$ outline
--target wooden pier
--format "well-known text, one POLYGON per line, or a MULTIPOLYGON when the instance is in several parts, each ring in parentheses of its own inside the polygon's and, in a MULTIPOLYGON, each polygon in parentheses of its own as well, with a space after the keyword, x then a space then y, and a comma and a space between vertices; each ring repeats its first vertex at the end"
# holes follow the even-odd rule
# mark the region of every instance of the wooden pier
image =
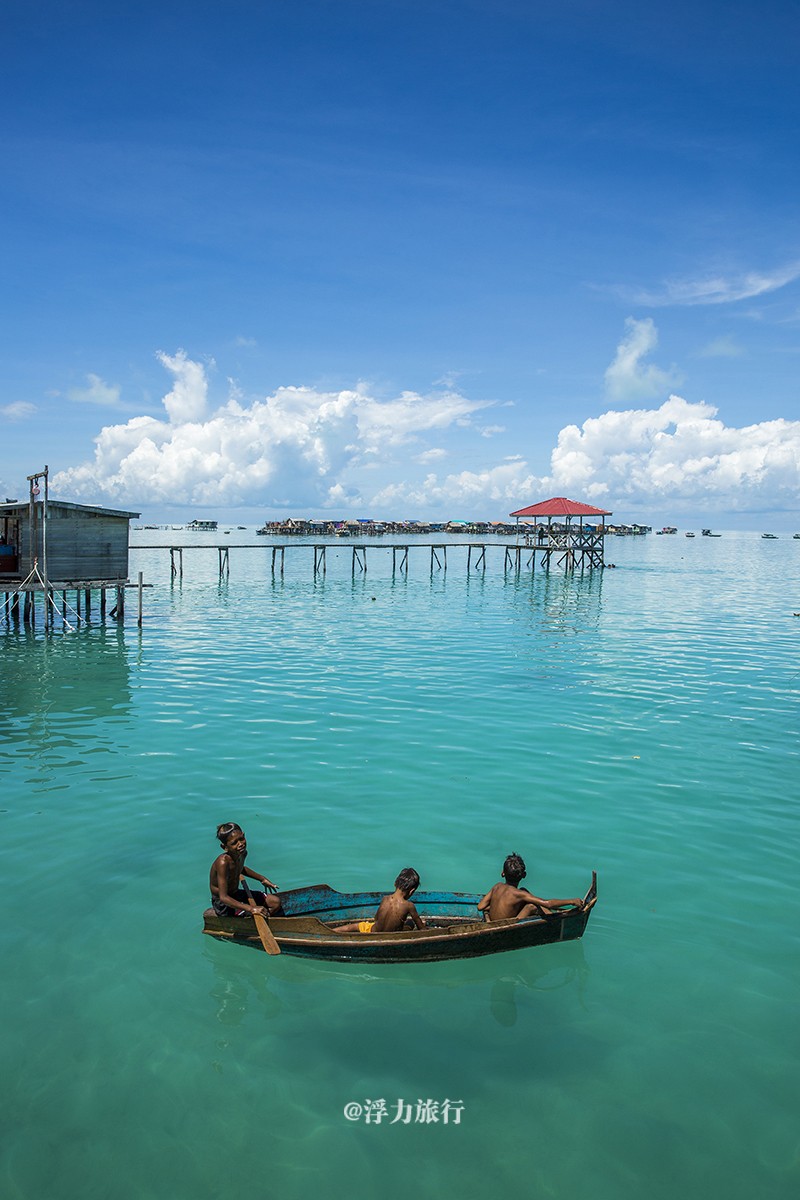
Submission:
MULTIPOLYGON (((462 557, 467 574, 486 571, 489 558, 501 555, 504 573, 540 570, 584 571, 603 568, 603 532, 553 531, 544 539, 510 545, 498 542, 453 541, 432 543, 360 543, 349 546, 352 577, 367 574, 369 559, 391 553, 391 575, 408 574, 410 554, 429 554, 430 575, 448 570, 448 558, 462 557)), ((153 544, 132 545, 130 550, 161 550, 169 552, 171 578, 183 578, 183 551, 217 553, 219 578, 230 576, 231 551, 246 551, 269 554, 272 575, 284 577, 287 551, 297 559, 308 552, 313 578, 327 574, 328 551, 342 552, 349 548, 342 541, 324 542, 292 542, 288 543, 249 543, 157 545, 153 544)))
POLYGON ((29 579, 17 584, 10 591, 9 584, 0 584, 0 592, 3 596, 0 617, 8 625, 36 626, 38 608, 41 603, 44 628, 53 628, 56 617, 60 616, 64 628, 75 628, 91 622, 96 596, 98 617, 102 621, 109 619, 122 624, 125 618, 125 590, 134 590, 137 596, 137 625, 141 628, 143 621, 143 590, 153 585, 144 583, 141 571, 137 582, 133 583, 126 579, 111 580, 47 581, 46 586, 41 579, 29 579), (112 607, 108 609, 108 593, 113 597, 112 607), (74 603, 67 597, 74 592, 74 603))

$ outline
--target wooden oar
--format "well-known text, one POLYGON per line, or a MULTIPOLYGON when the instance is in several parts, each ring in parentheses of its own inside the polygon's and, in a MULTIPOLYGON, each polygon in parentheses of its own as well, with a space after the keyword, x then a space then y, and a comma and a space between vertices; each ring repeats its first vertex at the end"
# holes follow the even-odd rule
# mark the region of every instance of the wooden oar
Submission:
MULTIPOLYGON (((280 947, 271 931, 267 922, 261 914, 257 913, 253 913, 257 931, 263 946, 266 952, 271 955, 279 955, 281 951, 280 947)), ((250 901, 253 898, 246 880, 243 875, 239 878, 250 901)))

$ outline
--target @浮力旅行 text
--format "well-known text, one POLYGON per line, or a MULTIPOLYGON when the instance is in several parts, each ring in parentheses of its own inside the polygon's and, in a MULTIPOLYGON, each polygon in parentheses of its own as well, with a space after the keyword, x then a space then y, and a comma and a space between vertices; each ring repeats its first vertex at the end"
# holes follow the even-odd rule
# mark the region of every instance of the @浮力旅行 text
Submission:
POLYGON ((401 1099, 387 1102, 385 1098, 350 1101, 344 1107, 343 1112, 346 1119, 351 1122, 360 1122, 378 1125, 385 1121, 388 1124, 448 1124, 459 1125, 464 1107, 463 1101, 447 1099, 440 1101, 429 1099, 418 1099, 412 1102, 401 1099))

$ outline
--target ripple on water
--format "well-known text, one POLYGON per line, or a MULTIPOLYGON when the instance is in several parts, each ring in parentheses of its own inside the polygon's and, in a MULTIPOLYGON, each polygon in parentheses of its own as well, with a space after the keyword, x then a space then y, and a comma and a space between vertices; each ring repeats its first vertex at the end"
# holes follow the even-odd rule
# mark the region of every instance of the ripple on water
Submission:
MULTIPOLYGON (((264 1177, 263 1139, 252 1137, 254 1111, 269 1129, 269 1185, 284 1198, 408 1193, 421 1158, 441 1195, 493 1195, 525 1178, 538 1195, 620 1197, 707 1197, 710 1177, 725 1198, 787 1197, 798 1168, 789 1120, 797 1045, 797 659, 791 578, 763 572, 758 540, 732 538, 688 550, 662 538, 621 540, 613 547, 619 570, 595 577, 426 575, 419 557, 407 580, 392 579, 385 564, 354 583, 343 551, 321 584, 296 573, 274 584, 255 549, 246 575, 219 584, 213 550, 176 588, 156 551, 144 560, 153 588, 144 632, 93 627, 47 640, 1 633, 0 758, 5 845, 33 848, 40 863, 34 908, 20 907, 3 932, 9 971, 1 996, 12 1119, 0 1156, 0 1188, 11 1195, 39 1195, 57 1175, 64 1200, 87 1195, 88 1179, 113 1184, 116 1198, 212 1192, 227 1185, 230 1157, 245 1176, 264 1177), (548 896, 581 893, 597 868, 601 897, 583 942, 494 958, 398 970, 305 964, 203 942, 198 929, 218 820, 245 823, 253 864, 284 886, 321 881, 343 889, 389 887, 399 867, 414 864, 428 887, 483 890, 495 882, 509 850, 525 854, 530 886, 548 896), (343 1104, 373 1096, 464 1100, 464 1128, 347 1125, 343 1104), (538 1112, 533 1127, 504 1116, 509 1077, 520 1109, 538 1112), (225 1162, 207 1124, 225 1096, 225 1162)), ((11 853, 12 891, 27 889, 28 854, 11 853)))

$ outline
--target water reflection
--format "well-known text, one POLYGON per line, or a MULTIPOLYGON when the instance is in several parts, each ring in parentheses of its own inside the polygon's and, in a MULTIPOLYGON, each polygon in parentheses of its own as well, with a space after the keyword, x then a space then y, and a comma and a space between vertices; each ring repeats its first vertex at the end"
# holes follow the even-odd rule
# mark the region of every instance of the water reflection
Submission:
MULTIPOLYGON (((325 1003, 341 1003, 354 986, 360 990, 363 1005, 370 1008, 370 993, 376 1006, 386 1004, 388 992, 412 989, 424 1007, 424 994, 437 993, 443 989, 458 992, 460 1001, 471 989, 473 1002, 486 1007, 487 1015, 501 1027, 513 1027, 519 1019, 519 1003, 526 993, 543 993, 576 988, 582 1005, 590 971, 581 942, 537 951, 439 963, 368 966, 304 959, 286 955, 268 960, 262 952, 250 947, 230 946, 207 939, 203 954, 212 969, 213 982, 209 992, 218 1022, 230 1026, 239 1026, 251 1009, 267 1020, 291 1016, 299 1007, 295 989, 326 989, 317 998, 325 1003)), ((302 1001, 303 1010, 312 1013, 308 997, 302 1001)))
POLYGON ((120 627, 101 626, 75 635, 43 638, 27 630, 28 636, 6 640, 3 653, 3 670, 0 679, 0 714, 7 720, 37 721, 50 717, 77 716, 86 721, 126 712, 131 704, 130 668, 124 630, 120 627))

